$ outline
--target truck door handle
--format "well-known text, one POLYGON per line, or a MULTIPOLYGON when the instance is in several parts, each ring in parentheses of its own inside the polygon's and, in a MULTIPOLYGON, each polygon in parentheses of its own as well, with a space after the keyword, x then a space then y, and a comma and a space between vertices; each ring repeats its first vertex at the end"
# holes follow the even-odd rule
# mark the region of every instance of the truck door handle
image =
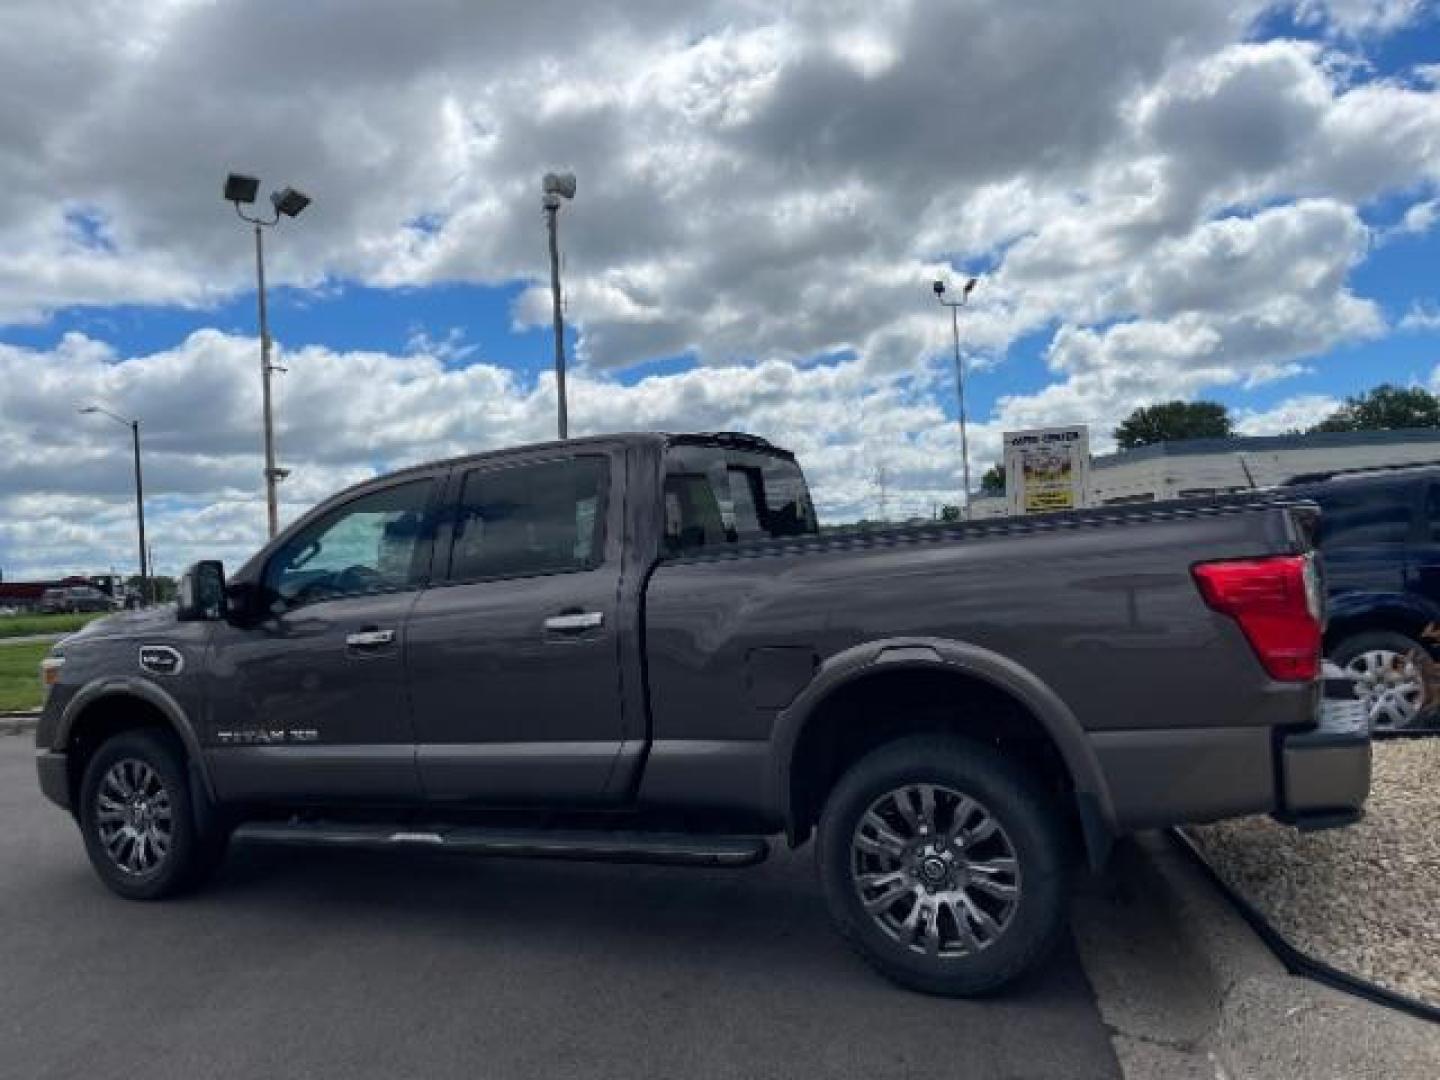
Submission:
POLYGON ((544 627, 547 631, 566 632, 573 632, 602 627, 604 617, 602 612, 578 612, 561 614, 545 618, 544 627))
POLYGON ((345 640, 346 646, 350 648, 373 648, 390 644, 394 641, 395 631, 388 629, 369 629, 348 634, 345 640))

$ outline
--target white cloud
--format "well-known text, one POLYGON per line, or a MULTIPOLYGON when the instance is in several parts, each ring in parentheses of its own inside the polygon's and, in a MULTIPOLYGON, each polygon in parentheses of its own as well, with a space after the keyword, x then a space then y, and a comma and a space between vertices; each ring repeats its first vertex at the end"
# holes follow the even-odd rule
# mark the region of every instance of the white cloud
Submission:
POLYGON ((1288 398, 1265 410, 1240 410, 1234 415, 1236 431, 1245 435, 1267 435, 1306 430, 1328 417, 1343 404, 1337 397, 1320 394, 1304 394, 1288 398))
POLYGON ((1400 329, 1405 331, 1426 332, 1440 331, 1440 305, 1432 300, 1418 300, 1413 302, 1398 324, 1400 329))
MULTIPOLYGON (((580 333, 573 413, 598 427, 743 426, 801 443, 834 516, 873 512, 873 468, 884 461, 893 505, 920 509, 954 489, 954 431, 939 407, 950 387, 932 363, 949 349, 949 325, 927 289, 931 278, 988 268, 963 322, 967 346, 997 366, 1018 338, 1043 335, 1050 384, 1007 398, 973 426, 977 469, 1006 427, 1081 420, 1101 431, 1144 402, 1294 377, 1330 348, 1384 332, 1378 308, 1348 281, 1374 245, 1361 213, 1383 195, 1416 198, 1401 227, 1428 230, 1440 177, 1440 87, 1376 75, 1354 39, 1395 32, 1423 17, 1422 5, 1343 0, 1298 8, 1333 31, 1323 43, 1253 39, 1266 0, 1097 0, 1088 4, 801 0, 793 5, 535 2, 493 7, 415 0, 401 19, 377 0, 313 0, 266 13, 235 2, 75 5, 12 0, 0 14, 0 324, 36 320, 65 305, 177 304, 203 308, 251 285, 248 238, 218 196, 222 175, 236 167, 309 190, 315 205, 271 235, 271 280, 316 289, 349 279, 389 288, 456 280, 521 287, 511 318, 522 328, 549 320, 537 178, 549 168, 575 168, 580 193, 561 215, 570 316, 580 333), (691 354, 701 368, 625 387, 607 375, 650 358, 691 354)), ((126 552, 125 474, 113 460, 115 432, 79 425, 73 404, 95 396, 145 415, 163 557, 212 541, 231 554, 257 539, 254 343, 208 330, 151 355, 127 358, 79 336, 43 353, 0 349, 0 489, 7 501, 0 560, 58 567, 126 552)), ((347 479, 389 464, 548 434, 548 381, 526 386, 458 331, 438 338, 416 332, 406 356, 296 345, 279 392, 291 511, 347 479)))
POLYGON ((1324 24, 1337 33, 1345 35, 1382 35, 1392 33, 1420 21, 1430 8, 1430 0, 1300 0, 1294 5, 1300 23, 1324 24))
MULTIPOLYGON (((1340 82, 1327 51, 1299 41, 1240 41, 1262 5, 1200 0, 1178 6, 1119 0, 1067 9, 1033 0, 981 10, 966 0, 941 5, 801 3, 792 7, 588 3, 583 13, 539 2, 496 13, 419 1, 398 21, 376 5, 320 0, 261 21, 237 3, 156 5, 132 32, 106 8, 55 10, 41 2, 9 5, 0 39, 0 101, 12 99, 10 156, 1 155, 0 262, 0 320, 33 320, 59 305, 127 302, 205 305, 251 281, 244 235, 216 195, 220 177, 235 166, 311 190, 315 205, 272 238, 272 279, 310 286, 339 275, 389 287, 449 280, 544 283, 535 184, 547 167, 575 167, 581 191, 563 219, 568 286, 583 359, 606 369, 690 351, 707 363, 852 349, 882 369, 911 365, 944 342, 936 320, 917 316, 926 280, 947 262, 1001 256, 971 323, 979 344, 996 348, 1057 320, 1087 322, 1141 254, 1160 241, 1179 243, 1214 216, 1304 195, 1354 201, 1440 176, 1440 96, 1386 81, 1340 82), (34 56, 62 54, 88 78, 53 81, 34 56), (76 243, 75 209, 104 224, 108 245, 76 243)), ((523 326, 545 318, 527 294, 514 313, 523 326)), ((1146 314, 1110 307, 1103 318, 1146 314)))
POLYGON ((1049 367, 1064 378, 1036 394, 1006 397, 1000 404, 997 417, 1005 428, 1038 426, 1057 418, 1086 423, 1107 432, 1134 408, 1157 400, 1192 397, 1210 386, 1251 386, 1300 373, 1292 358, 1319 354, 1338 342, 1365 339, 1382 333, 1385 323, 1375 303, 1353 296, 1346 284, 1347 272, 1366 250, 1369 235, 1352 209, 1330 200, 1307 200, 1266 210, 1248 218, 1221 218, 1203 225, 1179 239, 1161 241, 1136 254, 1123 278, 1118 278, 1100 308, 1141 313, 1142 317, 1099 328, 1064 324, 1053 337, 1048 354, 1049 367))
MULTIPOLYGON (((263 541, 255 340, 201 330, 170 351, 120 360, 107 346, 75 334, 49 353, 0 345, 0 466, 0 566, 10 577, 133 565, 133 493, 127 432, 103 417, 77 415, 75 405, 94 401, 122 415, 141 416, 150 536, 163 571, 208 554, 240 562, 263 541)), ((579 370, 570 379, 571 431, 750 429, 799 452, 807 466, 822 514, 846 521, 876 512, 875 470, 883 464, 889 477, 891 515, 930 514, 933 504, 956 501, 959 484, 958 432, 934 398, 940 374, 874 375, 858 361, 806 366, 776 361, 649 377, 629 385, 579 370)), ((289 373, 276 381, 279 459, 295 472, 282 486, 282 518, 289 519, 345 484, 405 464, 550 438, 555 417, 552 379, 525 387, 506 369, 486 362, 456 368, 431 351, 400 355, 335 351, 315 346, 281 351, 289 373)), ((983 423, 971 427, 972 452, 978 462, 998 453, 999 429, 983 423)))
POLYGON ((1407 210, 1398 226, 1397 231, 1411 235, 1427 233, 1440 215, 1440 199, 1429 199, 1412 204, 1407 210))

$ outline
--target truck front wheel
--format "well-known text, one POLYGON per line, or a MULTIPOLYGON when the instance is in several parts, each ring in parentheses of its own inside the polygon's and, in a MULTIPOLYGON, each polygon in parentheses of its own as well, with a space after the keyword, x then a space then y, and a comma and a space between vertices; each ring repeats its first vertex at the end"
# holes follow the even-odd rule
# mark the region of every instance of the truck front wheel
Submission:
POLYGON ((172 739, 155 731, 139 730, 117 734, 101 744, 87 764, 80 786, 79 818, 88 856, 97 873, 111 890, 128 899, 145 900, 166 898, 199 883, 219 861, 226 845, 223 831, 207 837, 197 828, 182 754, 172 739))
POLYGON ((820 823, 816 853, 828 906, 841 933, 866 960, 890 979, 913 990, 949 996, 974 996, 998 989, 1038 963, 1056 942, 1064 922, 1068 881, 1065 830, 1051 798, 1016 764, 989 746, 951 737, 917 736, 887 744, 865 756, 846 772, 829 795, 820 823))

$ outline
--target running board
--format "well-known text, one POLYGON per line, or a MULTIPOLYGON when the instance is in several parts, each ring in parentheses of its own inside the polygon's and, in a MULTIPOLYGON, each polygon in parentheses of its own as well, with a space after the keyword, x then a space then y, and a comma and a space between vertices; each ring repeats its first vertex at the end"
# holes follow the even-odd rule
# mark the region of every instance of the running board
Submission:
POLYGON ((296 846, 356 848, 370 850, 425 848, 479 855, 710 867, 744 867, 760 863, 769 856, 769 843, 762 837, 697 835, 635 831, 507 829, 463 826, 423 828, 352 824, 296 822, 253 822, 238 826, 233 835, 236 840, 296 846))

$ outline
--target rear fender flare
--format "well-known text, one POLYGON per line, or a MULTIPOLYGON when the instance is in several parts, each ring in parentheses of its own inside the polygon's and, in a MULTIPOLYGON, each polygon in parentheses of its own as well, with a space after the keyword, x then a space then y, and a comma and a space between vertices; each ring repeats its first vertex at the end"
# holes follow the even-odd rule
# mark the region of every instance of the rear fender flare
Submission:
POLYGON ((772 778, 774 802, 793 837, 798 831, 790 781, 795 751, 806 725, 833 693, 856 680, 883 671, 906 669, 938 670, 980 679, 1016 700, 1039 720, 1056 746, 1071 777, 1092 864, 1102 862, 1115 832, 1112 801, 1097 758, 1081 724, 1057 694, 1027 669, 994 651, 951 639, 929 638, 885 639, 854 646, 831 657, 821 664, 814 678, 778 716, 772 738, 775 766, 772 778))

